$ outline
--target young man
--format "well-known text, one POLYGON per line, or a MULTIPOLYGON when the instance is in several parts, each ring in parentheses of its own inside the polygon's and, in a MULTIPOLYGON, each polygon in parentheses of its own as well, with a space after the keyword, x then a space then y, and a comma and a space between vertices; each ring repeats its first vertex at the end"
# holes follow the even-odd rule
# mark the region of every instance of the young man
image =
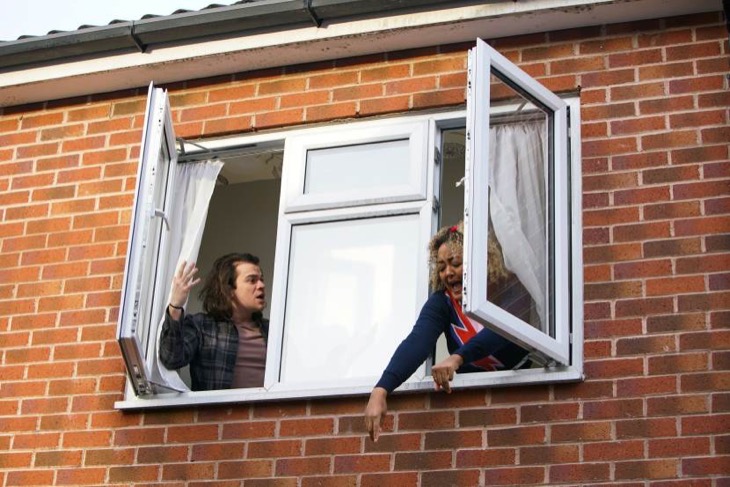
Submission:
POLYGON ((159 356, 163 365, 170 369, 177 369, 189 365, 193 391, 255 387, 263 386, 266 357, 266 341, 269 321, 262 318, 262 312, 266 306, 265 286, 258 258, 248 253, 231 253, 223 256, 216 260, 200 293, 205 312, 187 315, 184 310, 190 291, 201 279, 195 277, 198 270, 193 263, 182 262, 175 274, 161 334, 159 356))

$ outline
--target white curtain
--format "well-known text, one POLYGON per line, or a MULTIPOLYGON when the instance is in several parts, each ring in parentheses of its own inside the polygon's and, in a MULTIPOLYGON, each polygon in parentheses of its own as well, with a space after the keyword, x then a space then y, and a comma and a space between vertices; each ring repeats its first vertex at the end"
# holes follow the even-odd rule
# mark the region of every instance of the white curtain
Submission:
POLYGON ((490 131, 490 213, 496 237, 501 245, 506 267, 515 274, 533 298, 539 315, 541 331, 546 332, 547 265, 546 261, 547 249, 545 194, 546 189, 545 170, 545 123, 541 122, 508 123, 492 127, 490 131))
POLYGON ((152 380, 156 383, 181 392, 190 391, 177 372, 166 369, 158 360, 158 343, 164 318, 165 308, 169 298, 172 278, 181 261, 196 261, 208 212, 209 203, 215 186, 217 177, 224 164, 218 160, 195 163, 187 163, 177 164, 172 200, 168 217, 168 222, 170 227, 167 257, 162 278, 164 289, 159 295, 167 297, 165 303, 155 303, 153 316, 157 316, 157 328, 150 331, 154 338, 151 349, 147 351, 147 364, 152 373, 152 380))

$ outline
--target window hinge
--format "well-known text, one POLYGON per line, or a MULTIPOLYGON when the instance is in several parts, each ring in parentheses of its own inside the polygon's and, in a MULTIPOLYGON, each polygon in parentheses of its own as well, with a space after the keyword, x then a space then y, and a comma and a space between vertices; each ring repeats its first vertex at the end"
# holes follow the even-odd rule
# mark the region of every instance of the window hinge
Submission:
POLYGON ((441 152, 439 149, 440 148, 435 148, 434 153, 434 161, 436 165, 441 165, 442 161, 442 157, 441 152))

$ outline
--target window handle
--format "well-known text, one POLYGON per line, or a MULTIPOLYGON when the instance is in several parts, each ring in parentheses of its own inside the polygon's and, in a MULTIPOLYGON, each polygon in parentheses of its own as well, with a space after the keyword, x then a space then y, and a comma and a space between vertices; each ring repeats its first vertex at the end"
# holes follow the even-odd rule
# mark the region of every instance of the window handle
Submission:
POLYGON ((155 209, 154 212, 154 216, 159 217, 161 217, 168 231, 170 230, 170 226, 168 218, 164 211, 159 209, 155 209))

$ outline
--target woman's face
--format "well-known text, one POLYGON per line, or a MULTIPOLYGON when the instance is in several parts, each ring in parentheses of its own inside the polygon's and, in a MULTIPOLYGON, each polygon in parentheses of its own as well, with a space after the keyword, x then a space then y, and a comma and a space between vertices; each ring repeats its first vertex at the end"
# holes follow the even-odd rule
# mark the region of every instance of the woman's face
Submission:
POLYGON ((462 265, 462 251, 454 252, 448 244, 444 243, 439 248, 437 252, 437 260, 436 264, 439 278, 445 288, 449 290, 454 299, 460 302, 462 297, 462 282, 463 278, 462 265))

